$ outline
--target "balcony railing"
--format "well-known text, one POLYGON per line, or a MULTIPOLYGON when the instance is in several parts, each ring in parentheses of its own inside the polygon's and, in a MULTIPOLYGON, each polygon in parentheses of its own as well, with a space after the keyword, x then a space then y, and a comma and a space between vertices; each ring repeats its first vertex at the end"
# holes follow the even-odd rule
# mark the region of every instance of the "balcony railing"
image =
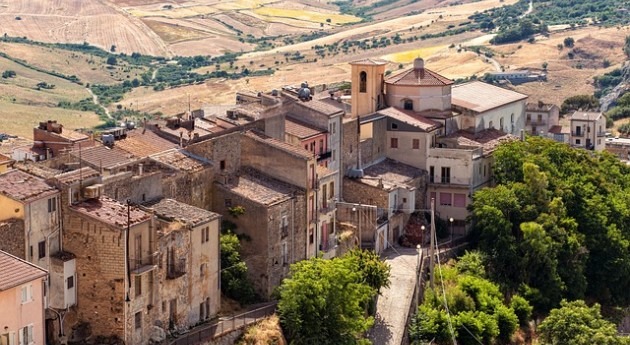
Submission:
POLYGON ((182 276, 186 274, 186 260, 184 259, 177 259, 179 260, 174 260, 171 262, 167 264, 167 279, 175 279, 182 276))
POLYGON ((597 132, 597 137, 604 137, 606 136, 606 132, 597 132))
POLYGON ((332 151, 330 150, 327 151, 322 153, 321 152, 318 156, 317 161, 321 161, 330 158, 332 154, 332 151))
POLYGON ((429 176, 430 178, 430 183, 433 184, 447 185, 454 186, 469 186, 470 184, 470 179, 457 178, 452 176, 448 178, 444 177, 442 177, 435 175, 437 176, 429 176))
POLYGON ((133 258, 135 257, 130 258, 130 265, 129 265, 131 270, 137 273, 140 273, 145 272, 155 266, 155 259, 153 255, 148 255, 150 256, 146 256, 138 258, 133 258))
POLYGON ((535 120, 526 120, 526 125, 536 126, 545 125, 546 125, 547 121, 544 119, 535 120))
POLYGON ((580 131, 581 132, 576 132, 572 131, 571 134, 572 136, 577 137, 582 137, 586 134, 585 133, 580 131))

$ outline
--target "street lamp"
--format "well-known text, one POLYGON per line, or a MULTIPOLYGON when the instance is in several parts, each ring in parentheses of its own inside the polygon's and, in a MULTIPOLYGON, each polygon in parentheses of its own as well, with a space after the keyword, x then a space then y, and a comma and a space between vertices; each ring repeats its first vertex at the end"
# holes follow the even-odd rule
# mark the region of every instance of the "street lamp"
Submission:
POLYGON ((451 216, 449 219, 451 231, 451 239, 450 241, 452 246, 453 236, 453 224, 454 220, 451 216))
POLYGON ((423 245, 425 241, 425 233, 424 233, 426 228, 425 225, 421 225, 421 241, 423 245))
MULTIPOLYGON (((418 252, 417 265, 417 276, 416 297, 416 313, 419 306, 420 289, 420 285, 421 281, 420 282, 421 272, 421 254, 422 256, 421 244, 417 244, 416 248, 418 252)), ((424 228, 424 226, 421 227, 424 228)))

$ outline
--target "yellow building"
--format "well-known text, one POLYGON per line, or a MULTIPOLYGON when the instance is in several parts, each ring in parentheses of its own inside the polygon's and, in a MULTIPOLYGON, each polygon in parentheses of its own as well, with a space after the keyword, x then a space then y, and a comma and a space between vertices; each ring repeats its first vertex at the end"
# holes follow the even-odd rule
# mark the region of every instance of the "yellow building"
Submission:
POLYGON ((352 117, 356 117, 371 114, 383 107, 385 102, 384 93, 384 72, 387 61, 376 59, 365 59, 351 62, 352 70, 351 74, 352 82, 352 106, 351 113, 352 117))

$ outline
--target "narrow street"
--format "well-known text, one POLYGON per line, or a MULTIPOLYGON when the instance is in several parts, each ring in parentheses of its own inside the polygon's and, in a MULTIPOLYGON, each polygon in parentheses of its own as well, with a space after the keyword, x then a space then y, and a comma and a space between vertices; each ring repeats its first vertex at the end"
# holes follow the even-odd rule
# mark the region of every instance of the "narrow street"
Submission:
POLYGON ((378 299, 376 308, 375 325, 369 333, 369 338, 373 344, 384 345, 400 345, 404 337, 405 329, 411 304, 413 300, 414 288, 416 281, 418 258, 418 251, 412 248, 395 247, 391 247, 385 251, 384 256, 385 260, 391 267, 390 287, 381 291, 381 295, 378 299))

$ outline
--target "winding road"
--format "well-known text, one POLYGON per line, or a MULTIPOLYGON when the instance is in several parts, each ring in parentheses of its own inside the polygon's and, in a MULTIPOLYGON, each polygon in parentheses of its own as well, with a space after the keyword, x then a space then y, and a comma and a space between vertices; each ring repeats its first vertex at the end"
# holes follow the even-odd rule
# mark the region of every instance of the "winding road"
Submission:
POLYGON ((108 109, 99 103, 98 96, 94 94, 90 88, 86 88, 86 89, 90 94, 92 96, 93 102, 96 105, 100 106, 104 111, 106 115, 109 119, 113 119, 108 109))

